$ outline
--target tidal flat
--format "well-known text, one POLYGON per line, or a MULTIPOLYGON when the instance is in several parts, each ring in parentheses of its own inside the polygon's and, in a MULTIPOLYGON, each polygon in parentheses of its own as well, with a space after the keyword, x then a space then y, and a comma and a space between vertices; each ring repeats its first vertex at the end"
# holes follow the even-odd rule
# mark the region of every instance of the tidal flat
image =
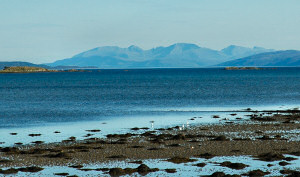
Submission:
MULTIPOLYGON (((38 133, 29 135, 28 136, 40 139, 29 144, 16 144, 12 146, 1 146, 0 151, 0 174, 12 174, 21 176, 26 174, 37 175, 84 176, 88 175, 95 176, 99 175, 116 176, 128 175, 173 176, 243 176, 299 176, 300 134, 300 110, 257 111, 248 110, 239 112, 226 113, 227 116, 211 115, 210 118, 219 121, 209 124, 193 123, 162 128, 140 127, 133 127, 122 133, 111 134, 101 134, 101 129, 87 129, 84 139, 79 139, 75 136, 71 136, 59 142, 44 143, 42 136, 38 133)), ((203 117, 198 116, 188 119, 192 122, 203 117)), ((19 135, 16 131, 9 135, 13 138, 19 135)), ((59 130, 54 133, 58 134, 64 130, 59 130)))

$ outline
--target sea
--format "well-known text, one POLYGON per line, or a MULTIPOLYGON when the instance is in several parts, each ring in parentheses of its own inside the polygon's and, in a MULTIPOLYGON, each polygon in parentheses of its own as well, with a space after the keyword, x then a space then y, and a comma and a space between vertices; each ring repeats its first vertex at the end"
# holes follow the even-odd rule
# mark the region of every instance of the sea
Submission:
POLYGON ((226 70, 222 68, 200 68, 160 69, 103 69, 85 70, 81 72, 26 73, 0 74, 0 142, 0 146, 12 145, 17 142, 29 143, 39 137, 28 138, 28 133, 41 133, 46 142, 60 141, 66 137, 75 135, 82 137, 87 129, 102 129, 101 134, 116 132, 124 132, 133 127, 164 127, 183 124, 204 123, 212 123, 216 120, 210 118, 212 114, 228 115, 228 111, 244 110, 248 108, 256 110, 297 109, 300 105, 300 68, 266 68, 259 70, 226 70), (7 135, 13 132, 20 133, 14 139, 7 135), (187 121, 192 117, 204 117, 196 121, 187 121), (59 135, 53 135, 53 131, 61 131, 59 135))
MULTIPOLYGON (((243 123, 249 119, 247 110, 270 110, 299 109, 300 103, 300 68, 266 68, 259 70, 226 70, 222 68, 204 68, 186 69, 104 69, 85 70, 81 72, 25 73, 0 74, 0 147, 30 145, 35 141, 42 141, 46 143, 56 143, 74 136, 80 141, 86 138, 87 130, 101 130, 88 137, 104 137, 108 134, 132 132, 131 127, 145 127, 152 130, 174 126, 180 126, 184 129, 194 125, 209 124, 221 124, 231 120, 237 123, 243 123), (214 119, 213 115, 218 115, 221 119, 214 119), (40 136, 29 136, 29 134, 40 134, 40 136)), ((151 168, 176 168, 177 172, 171 176, 187 176, 209 175, 216 171, 222 171, 229 174, 242 174, 252 170, 258 169, 271 172, 270 176, 278 176, 282 175, 279 171, 285 167, 278 166, 278 162, 266 162, 260 161, 250 156, 224 156, 211 159, 196 159, 200 162, 207 164, 204 168, 199 168, 192 163, 178 164, 167 162, 163 159, 151 159, 142 161, 151 168), (242 170, 233 170, 216 164, 224 161, 241 162, 250 165, 242 170)), ((97 171, 82 171, 62 166, 50 166, 37 173, 31 173, 30 176, 53 176, 54 173, 65 172, 82 176, 103 176, 108 175, 97 171)), ((130 161, 121 161, 91 164, 84 164, 85 168, 113 167, 136 168, 137 164, 127 163, 130 161)), ((300 159, 291 162, 288 168, 299 170, 300 159)), ((147 176, 170 176, 162 170, 147 176)), ((19 172, 16 176, 28 176, 26 172, 19 172)), ((134 132, 143 133, 139 130, 134 132)))

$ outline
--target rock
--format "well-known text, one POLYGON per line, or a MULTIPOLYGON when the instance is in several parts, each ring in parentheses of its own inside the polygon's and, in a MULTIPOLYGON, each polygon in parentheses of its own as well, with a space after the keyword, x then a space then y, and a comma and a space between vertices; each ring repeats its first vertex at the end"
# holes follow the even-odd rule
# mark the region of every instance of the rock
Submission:
POLYGON ((143 164, 141 164, 137 169, 139 173, 146 173, 151 171, 151 170, 147 165, 143 164))
POLYGON ((280 166, 285 166, 291 164, 289 163, 284 161, 282 161, 280 162, 279 163, 280 166))
POLYGON ((37 136, 41 136, 41 134, 29 134, 28 136, 34 137, 37 136))
POLYGON ((130 148, 144 148, 146 146, 142 146, 134 145, 135 146, 130 146, 130 148))
POLYGON ((122 155, 112 155, 114 156, 110 156, 106 158, 114 158, 112 159, 121 158, 126 158, 126 156, 122 155))
POLYGON ((282 154, 278 154, 270 152, 271 153, 264 153, 257 156, 258 159, 264 161, 268 161, 268 162, 272 161, 283 160, 285 158, 282 154))
POLYGON ((228 141, 229 139, 225 137, 227 136, 222 135, 220 136, 219 136, 213 139, 215 141, 228 141))
POLYGON ((112 168, 111 170, 110 168, 109 174, 112 176, 120 176, 125 174, 124 170, 121 168, 112 168))
POLYGON ((143 127, 139 129, 147 130, 151 128, 146 127, 143 127))
POLYGON ((136 169, 139 174, 144 175, 145 175, 151 172, 159 171, 159 169, 155 168, 152 169, 147 166, 148 165, 142 164, 136 169))
POLYGON ((29 167, 23 168, 19 168, 19 171, 26 172, 33 172, 31 173, 42 171, 44 168, 33 166, 29 167))
POLYGON ((72 136, 68 138, 70 139, 69 140, 75 141, 76 139, 76 137, 72 136))
POLYGON ((140 128, 136 127, 130 129, 132 130, 136 131, 141 129, 140 128))
POLYGON ((214 157, 215 156, 209 153, 205 153, 195 156, 198 157, 202 158, 209 159, 214 157))
POLYGON ((163 148, 158 148, 155 147, 151 148, 146 149, 148 150, 154 151, 159 150, 163 150, 163 148))
POLYGON ((73 168, 77 168, 78 169, 83 168, 83 165, 72 165, 68 167, 73 168))
POLYGON ((243 168, 247 167, 249 166, 242 163, 232 163, 228 161, 226 161, 222 163, 219 165, 223 166, 233 169, 238 170, 245 169, 243 168))
POLYGON ((86 171, 91 171, 95 169, 86 168, 84 169, 79 169, 77 170, 88 172, 86 171))
POLYGON ((248 176, 251 177, 257 177, 264 176, 271 173, 269 172, 262 172, 264 171, 257 169, 259 170, 255 170, 248 172, 248 176))
POLYGON ((297 160, 297 158, 289 157, 284 158, 285 161, 290 161, 297 160))
POLYGON ((256 139, 265 140, 272 140, 272 138, 271 138, 267 135, 265 135, 262 137, 256 139))
POLYGON ((175 143, 177 144, 172 144, 166 146, 170 147, 180 147, 182 145, 175 143))
POLYGON ((14 174, 18 173, 19 170, 14 168, 10 168, 6 170, 4 170, 0 169, 0 174, 14 174))
POLYGON ((198 163, 194 166, 201 167, 203 167, 207 165, 204 163, 198 163))
POLYGON ((0 152, 4 152, 8 154, 19 154, 20 152, 20 150, 18 148, 14 147, 4 147, 6 148, 2 148, 1 147, 0 152))
POLYGON ((177 172, 176 169, 166 169, 164 170, 168 173, 176 173, 177 172))
POLYGON ((94 170, 98 171, 109 171, 111 169, 107 168, 98 168, 94 170))
POLYGON ((125 168, 124 171, 126 174, 131 175, 133 173, 137 172, 137 169, 129 168, 125 168))
POLYGON ((172 137, 174 138, 171 139, 176 140, 185 140, 185 138, 186 140, 185 135, 182 134, 178 134, 172 137))
POLYGON ((85 131, 92 132, 100 132, 102 130, 97 129, 93 129, 91 130, 87 130, 85 131))
POLYGON ((30 143, 37 144, 41 144, 45 142, 43 141, 35 141, 30 143))
POLYGON ((83 136, 84 137, 89 137, 95 134, 91 134, 89 133, 83 136))

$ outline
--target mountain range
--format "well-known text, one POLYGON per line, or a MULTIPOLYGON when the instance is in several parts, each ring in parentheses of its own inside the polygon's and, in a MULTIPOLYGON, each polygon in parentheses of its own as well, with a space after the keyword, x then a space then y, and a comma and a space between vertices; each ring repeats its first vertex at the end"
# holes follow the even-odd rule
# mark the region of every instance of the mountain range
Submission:
POLYGON ((178 43, 165 47, 159 47, 145 50, 133 45, 127 48, 122 48, 115 46, 108 46, 95 48, 81 53, 66 59, 56 61, 53 63, 49 63, 46 65, 53 66, 95 66, 101 68, 156 68, 189 67, 205 67, 219 64, 231 60, 266 52, 272 52, 272 49, 266 49, 259 47, 248 48, 239 46, 232 45, 220 50, 215 50, 198 46, 194 44, 182 43, 178 43))
POLYGON ((0 69, 2 69, 6 66, 30 66, 43 67, 49 69, 64 69, 97 68, 109 69, 118 68, 180 68, 209 67, 232 66, 300 66, 300 51, 293 50, 279 51, 257 47, 250 48, 233 45, 231 45, 221 50, 215 50, 198 46, 194 44, 182 43, 178 43, 165 47, 159 47, 145 50, 133 45, 127 48, 123 48, 115 46, 108 46, 95 48, 78 54, 70 58, 54 61, 56 62, 39 65, 26 62, 0 62, 0 69))

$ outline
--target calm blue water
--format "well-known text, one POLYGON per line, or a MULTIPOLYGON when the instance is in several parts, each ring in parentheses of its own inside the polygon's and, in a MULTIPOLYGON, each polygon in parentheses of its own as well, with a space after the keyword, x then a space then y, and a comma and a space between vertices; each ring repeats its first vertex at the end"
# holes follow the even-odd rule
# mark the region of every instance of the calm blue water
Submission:
POLYGON ((193 111, 198 109, 211 107, 213 109, 236 107, 244 108, 256 106, 300 105, 300 68, 279 68, 275 70, 270 69, 262 70, 234 71, 228 71, 221 69, 155 69, 123 70, 93 70, 89 72, 67 73, 41 73, 19 74, 0 74, 0 127, 19 127, 40 124, 45 124, 59 122, 66 122, 96 120, 101 120, 110 117, 120 117, 146 115, 164 115, 173 110, 180 110, 184 109, 193 111))

